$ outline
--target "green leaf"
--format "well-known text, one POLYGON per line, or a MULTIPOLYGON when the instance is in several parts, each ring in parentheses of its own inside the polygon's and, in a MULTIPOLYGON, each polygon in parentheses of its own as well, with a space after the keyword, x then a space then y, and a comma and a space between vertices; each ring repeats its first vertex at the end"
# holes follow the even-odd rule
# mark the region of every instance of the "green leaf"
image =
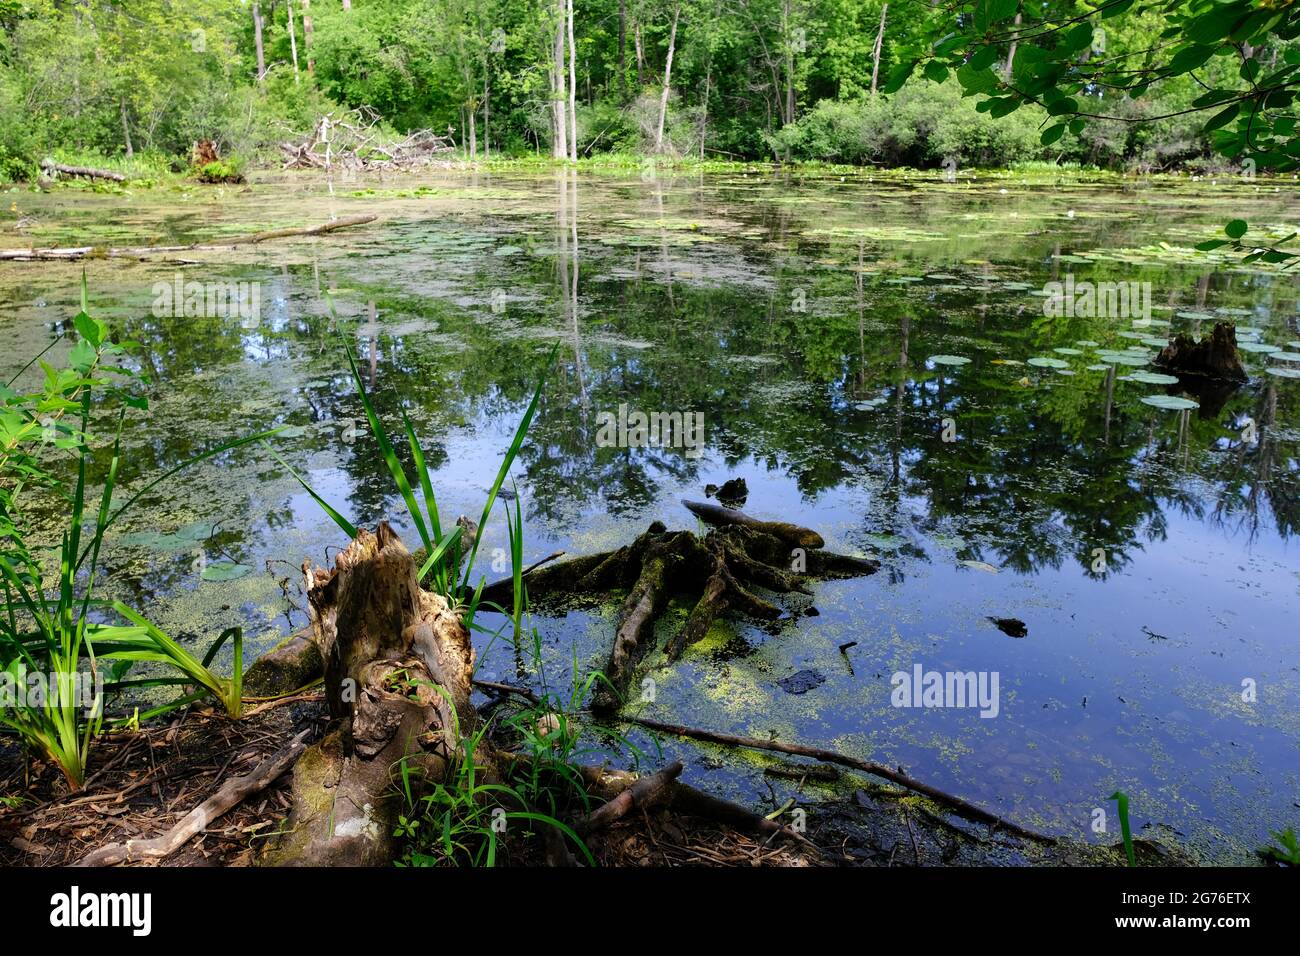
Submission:
POLYGON ((1242 105, 1242 102, 1235 102, 1211 118, 1204 126, 1204 132, 1211 132, 1224 126, 1236 118, 1242 105))
POLYGON ((1224 232, 1231 239, 1239 239, 1247 233, 1248 225, 1245 220, 1237 219, 1233 219, 1225 225, 1224 232))
POLYGON ((886 84, 881 90, 882 94, 889 94, 899 91, 910 77, 918 62, 915 58, 898 66, 892 71, 886 84))
POLYGON ((979 48, 972 54, 967 64, 972 70, 982 70, 988 68, 998 59, 999 53, 998 49, 992 45, 987 45, 979 48))
POLYGON ((1044 130, 1040 137, 1040 142, 1044 145, 1050 145, 1061 139, 1066 129, 1066 124, 1057 124, 1044 130))
POLYGON ((88 341, 91 345, 97 349, 103 341, 106 330, 105 326, 84 312, 79 312, 74 318, 74 326, 80 336, 88 341))
POLYGON ((69 363, 73 368, 83 372, 90 369, 95 363, 97 356, 97 352, 94 346, 86 339, 82 339, 75 344, 69 354, 69 363))
POLYGON ((937 60, 930 60, 926 64, 923 70, 924 76, 933 82, 940 83, 944 82, 947 78, 949 71, 948 67, 937 60))

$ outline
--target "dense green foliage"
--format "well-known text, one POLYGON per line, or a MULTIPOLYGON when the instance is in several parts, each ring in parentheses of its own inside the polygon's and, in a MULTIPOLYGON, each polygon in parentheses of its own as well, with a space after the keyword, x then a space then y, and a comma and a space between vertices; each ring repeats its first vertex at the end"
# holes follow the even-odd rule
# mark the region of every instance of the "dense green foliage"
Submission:
POLYGON ((1292 106, 1300 60, 1296 6, 1283 0, 1124 0, 1045 2, 1032 9, 1018 0, 885 4, 880 0, 577 0, 572 15, 573 49, 567 46, 564 0, 196 0, 135 0, 131 3, 1 0, 0 5, 0 179, 30 178, 46 154, 131 158, 138 164, 184 168, 193 141, 214 138, 226 155, 276 157, 275 143, 306 131, 323 110, 365 105, 379 112, 389 132, 447 128, 470 155, 549 152, 574 158, 608 150, 651 151, 704 158, 813 159, 889 164, 1005 164, 1032 158, 1146 170, 1208 161, 1288 171, 1299 159, 1292 106), (553 142, 571 96, 570 148, 553 142))

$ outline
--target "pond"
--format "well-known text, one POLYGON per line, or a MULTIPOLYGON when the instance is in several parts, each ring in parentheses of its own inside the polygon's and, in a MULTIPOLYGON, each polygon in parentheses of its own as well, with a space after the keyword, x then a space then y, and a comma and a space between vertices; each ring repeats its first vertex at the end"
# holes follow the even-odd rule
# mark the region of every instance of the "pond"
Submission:
MULTIPOLYGON (((10 193, 3 245, 170 244, 373 212, 380 221, 323 238, 84 265, 93 312, 139 344, 138 362, 153 384, 149 413, 127 421, 127 486, 220 441, 283 424, 275 448, 355 524, 390 518, 413 548, 418 541, 369 432, 338 341, 350 335, 379 411, 396 431, 404 406, 423 441, 445 528, 461 513, 476 518, 553 345, 559 346, 534 426, 510 477, 523 506, 526 560, 620 547, 655 521, 696 529, 681 501, 738 475, 748 482, 747 513, 817 528, 832 550, 880 558, 877 575, 820 583, 775 627, 727 618, 671 668, 652 654, 636 712, 660 720, 838 749, 892 766, 1027 826, 1096 843, 1118 838, 1091 832, 1093 813, 1116 789, 1128 792, 1136 835, 1172 835, 1206 861, 1248 862, 1253 848, 1300 817, 1300 561, 1300 324, 1295 273, 1191 248, 1239 216, 1258 228, 1297 220, 1294 182, 993 175, 801 174, 762 169, 703 175, 649 168, 601 172, 436 172, 417 179, 349 182, 271 175, 251 186, 128 193, 10 193), (1185 409, 1149 363, 1172 332, 1205 333, 1221 319, 1235 321, 1250 382, 1185 409), (894 673, 917 669, 997 677, 997 708, 894 706, 894 673), (703 440, 695 447, 608 447, 599 427, 619 410, 703 415, 703 440), (160 288, 178 283, 253 282, 257 314, 214 316, 156 307, 160 288), (1025 636, 1006 634, 993 618, 1023 620, 1025 636)), ((344 544, 338 529, 267 450, 250 445, 160 487, 108 542, 107 587, 173 633, 201 643, 238 623, 258 654, 305 624, 299 566, 344 544)), ((508 633, 479 635, 480 676, 568 693, 574 679, 604 664, 616 609, 590 607, 535 618, 542 668, 508 633)), ((0 268, 5 380, 72 324, 84 264, 8 263, 0 268)), ((786 799, 763 775, 764 759, 670 740, 662 750, 684 757, 690 782, 750 801, 786 799)), ((483 530, 476 579, 509 573, 501 507, 483 530)), ((646 734, 627 733, 653 763, 660 759, 646 734)), ((34 517, 57 527, 54 502, 34 517)))

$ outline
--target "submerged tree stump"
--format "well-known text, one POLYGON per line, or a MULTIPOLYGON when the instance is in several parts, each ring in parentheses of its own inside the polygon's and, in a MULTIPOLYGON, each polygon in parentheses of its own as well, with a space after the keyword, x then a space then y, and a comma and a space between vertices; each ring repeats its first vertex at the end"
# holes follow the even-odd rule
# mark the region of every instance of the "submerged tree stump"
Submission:
MULTIPOLYGON (((695 603, 683 625, 667 641, 664 650, 669 661, 676 661, 687 647, 703 639, 716 618, 728 611, 769 623, 783 617, 782 608, 755 593, 755 589, 811 595, 805 583, 811 578, 852 577, 876 572, 880 562, 823 551, 824 541, 815 531, 785 522, 762 521, 738 511, 711 504, 685 501, 687 509, 715 527, 702 538, 689 531, 669 531, 663 523, 655 522, 631 544, 614 551, 587 556, 541 568, 524 578, 530 601, 625 590, 603 684, 599 685, 591 703, 594 712, 607 714, 618 710, 625 700, 635 671, 652 646, 655 624, 672 598, 684 596, 695 603)), ((512 599, 513 581, 505 580, 485 588, 481 599, 506 604, 512 599)))
POLYGON ((1193 375, 1241 383, 1248 379, 1241 362, 1236 340, 1236 332, 1234 323, 1221 322, 1216 324, 1211 332, 1199 342, 1187 334, 1178 334, 1159 354, 1153 363, 1170 372, 1181 375, 1193 375))
POLYGON ((403 763, 414 780, 441 780, 457 756, 462 735, 472 732, 478 720, 470 699, 474 653, 467 628, 442 597, 419 588, 413 558, 390 527, 382 522, 373 534, 364 530, 337 557, 332 571, 303 564, 313 638, 325 661, 324 689, 333 724, 328 735, 305 752, 294 768, 292 809, 281 838, 265 853, 262 862, 273 865, 387 865, 395 857, 394 828, 401 798, 394 782, 403 763))

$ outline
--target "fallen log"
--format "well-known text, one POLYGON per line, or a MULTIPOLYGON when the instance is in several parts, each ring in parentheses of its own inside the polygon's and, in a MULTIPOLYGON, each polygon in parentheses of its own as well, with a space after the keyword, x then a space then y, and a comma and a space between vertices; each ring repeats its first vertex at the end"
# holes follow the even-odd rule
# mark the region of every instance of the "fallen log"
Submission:
POLYGON ((63 164, 48 158, 42 161, 41 168, 47 175, 52 172, 79 177, 104 179, 116 182, 125 182, 127 177, 123 174, 108 170, 63 164))
POLYGON ((217 819, 244 800, 269 786, 294 764, 306 748, 304 740, 309 731, 303 731, 282 750, 263 761, 249 774, 226 780, 217 792, 192 810, 166 833, 151 839, 128 840, 125 844, 115 843, 102 847, 90 853, 77 862, 76 866, 110 866, 122 863, 165 859, 193 838, 201 834, 217 819))
POLYGON ((245 245, 256 244, 281 238, 325 235, 344 228, 366 224, 376 220, 376 215, 361 215, 331 220, 314 226, 271 230, 229 239, 221 243, 159 246, 117 247, 107 248, 91 246, 41 249, 18 249, 0 250, 0 261, 71 261, 87 258, 142 258, 152 255, 175 253, 185 251, 220 251, 245 245))
POLYGON ((826 749, 730 734, 657 721, 649 718, 622 716, 620 720, 664 733, 721 744, 802 756, 863 771, 890 781, 909 790, 923 795, 947 807, 957 815, 1036 842, 1056 843, 1054 838, 1022 827, 1004 818, 898 771, 879 764, 826 749))
POLYGON ((824 539, 816 531, 786 522, 773 522, 757 519, 740 511, 711 503, 683 500, 684 506, 702 520, 714 526, 737 525, 777 537, 795 547, 818 549, 825 547, 824 539))

